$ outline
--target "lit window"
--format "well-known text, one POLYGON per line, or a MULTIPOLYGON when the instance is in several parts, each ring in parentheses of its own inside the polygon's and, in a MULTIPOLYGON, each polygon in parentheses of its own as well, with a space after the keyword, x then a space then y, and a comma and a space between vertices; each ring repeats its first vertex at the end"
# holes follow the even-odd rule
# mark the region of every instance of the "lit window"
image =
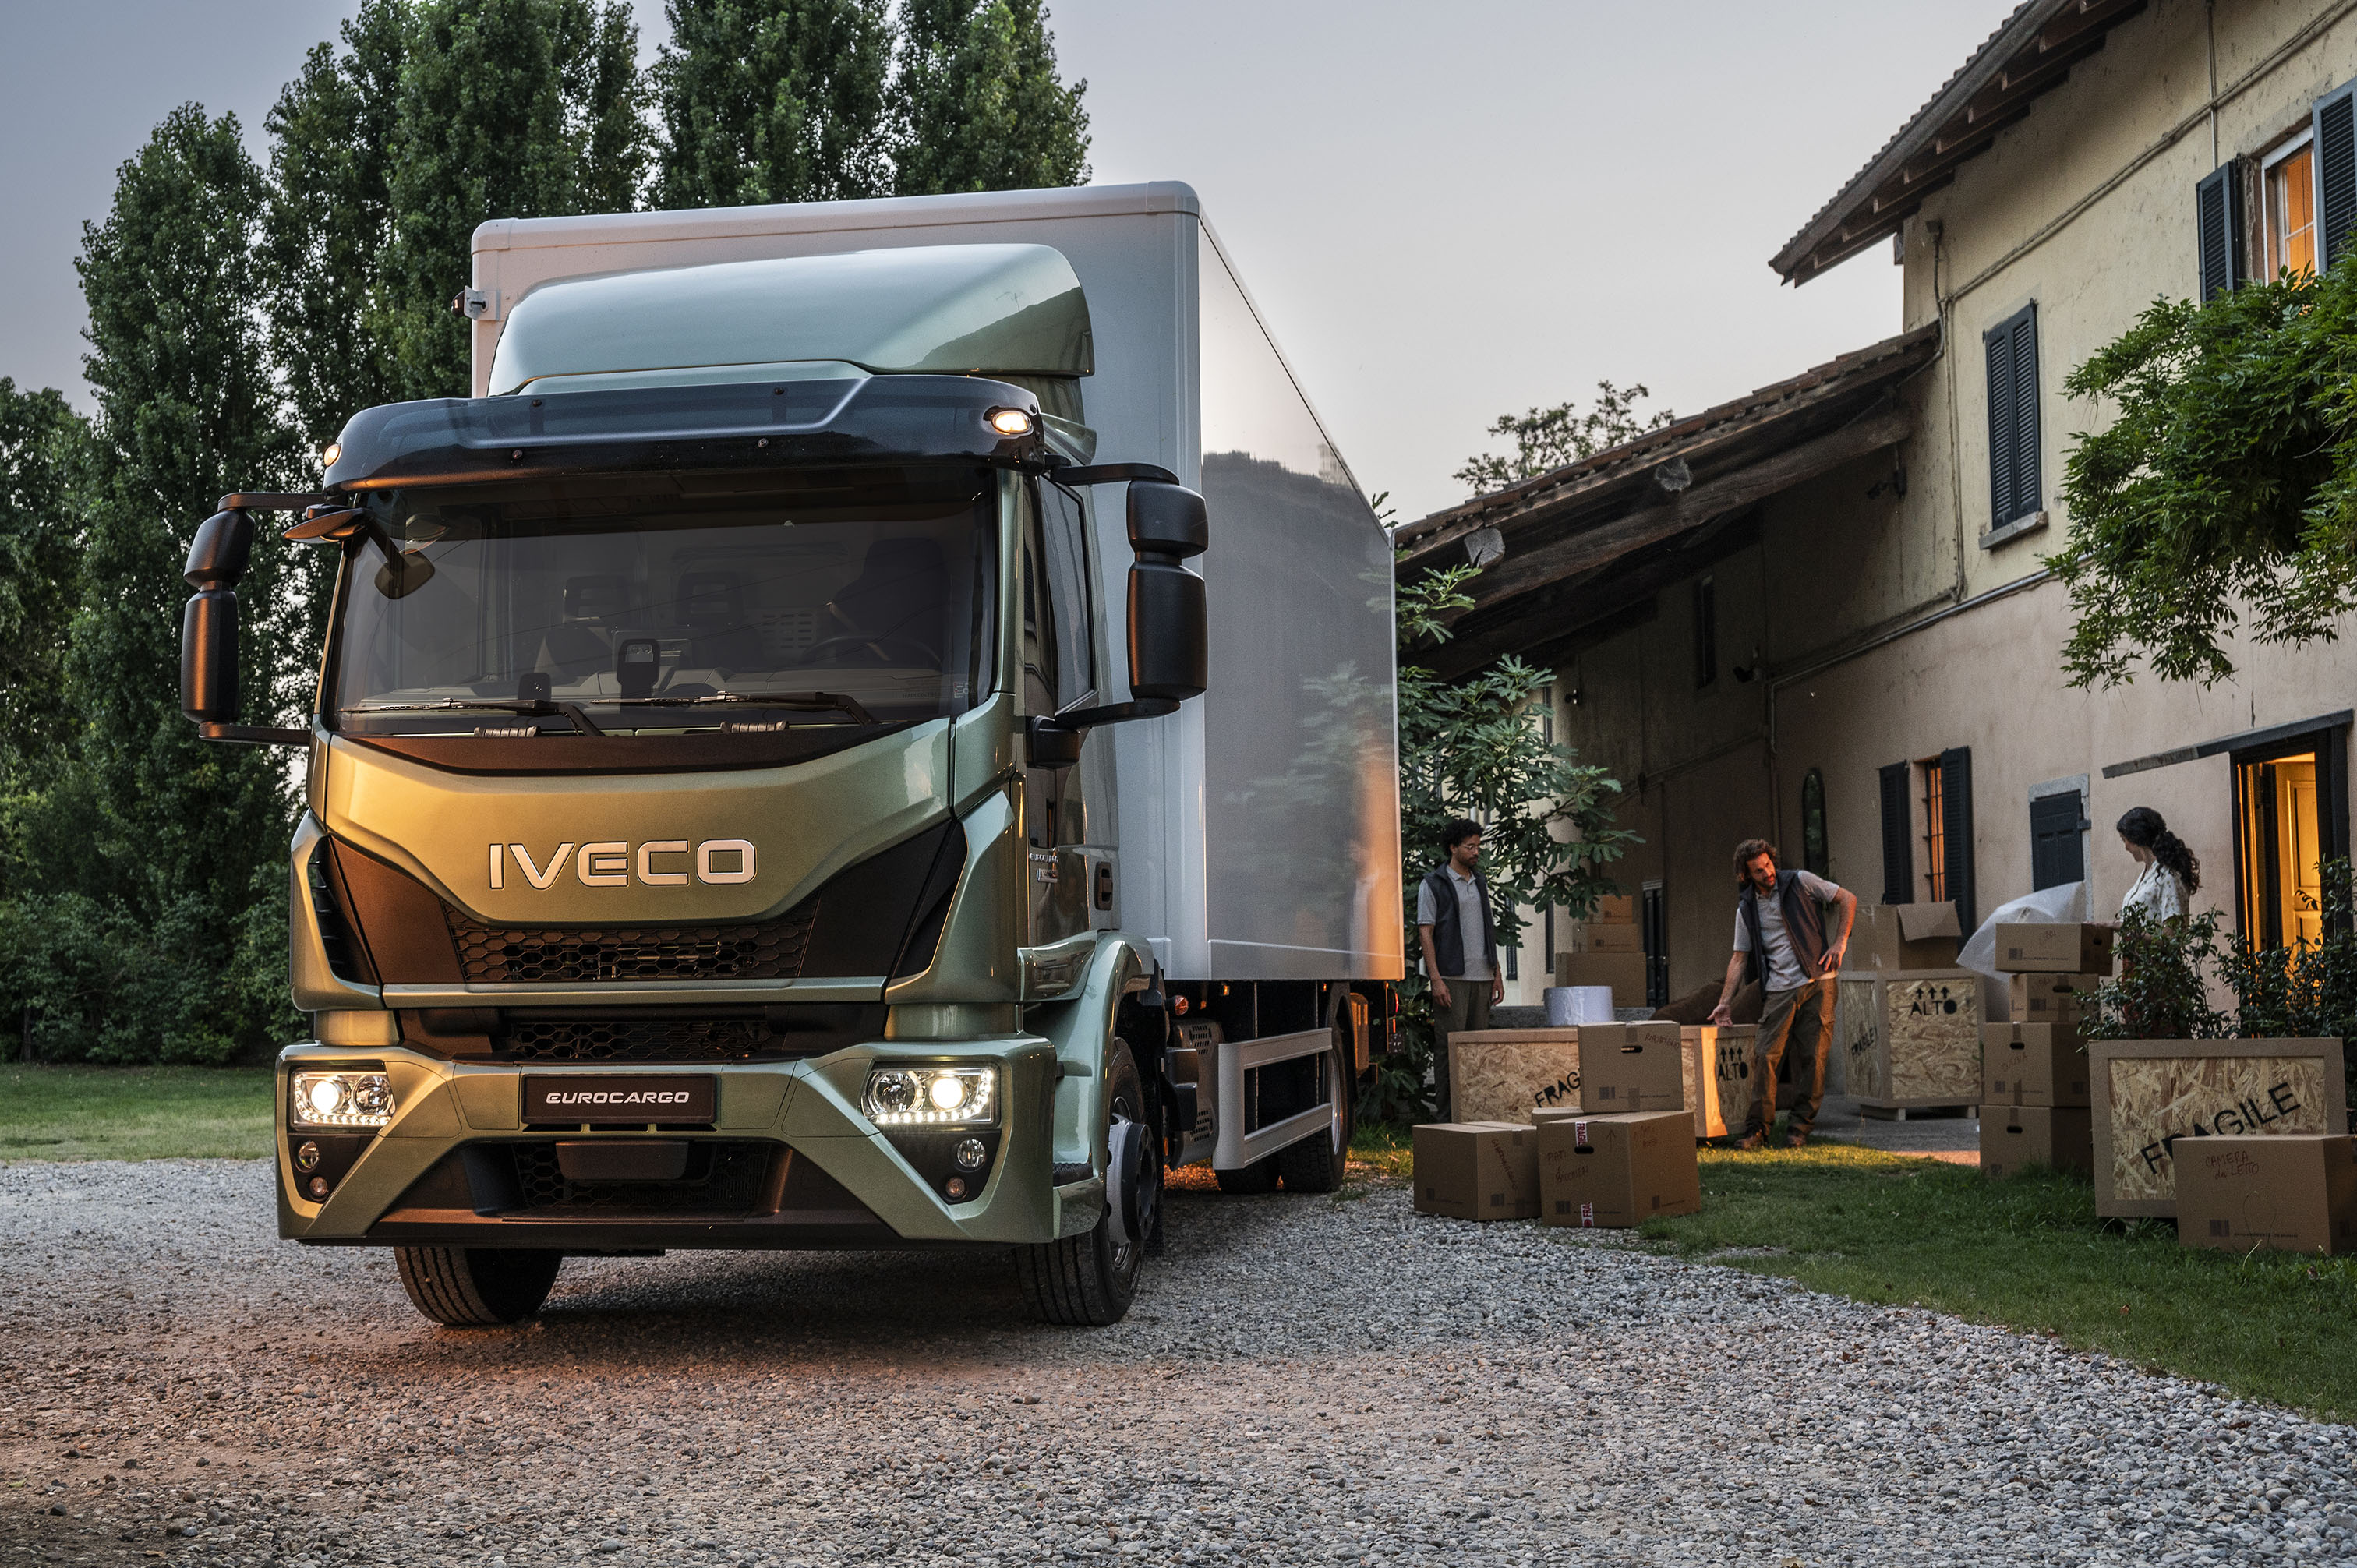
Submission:
POLYGON ((1937 757, 1918 763, 1922 789, 1921 800, 1925 865, 1926 902, 1944 902, 1949 897, 1945 884, 1945 843, 1942 763, 1937 757))
POLYGON ((2266 251, 2266 277, 2271 280, 2285 271, 2314 273, 2317 262, 2314 166, 2311 144, 2305 140, 2276 155, 2264 166, 2265 230, 2266 251))

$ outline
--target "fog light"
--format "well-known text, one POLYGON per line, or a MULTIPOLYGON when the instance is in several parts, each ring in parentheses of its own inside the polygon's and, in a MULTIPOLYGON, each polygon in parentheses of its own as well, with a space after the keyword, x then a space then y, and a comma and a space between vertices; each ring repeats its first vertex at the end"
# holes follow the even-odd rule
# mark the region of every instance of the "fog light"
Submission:
POLYGON ((295 1151, 294 1163, 298 1170, 305 1173, 315 1171, 320 1163, 321 1155, 318 1146, 313 1142, 306 1141, 295 1151))
POLYGON ((960 1166, 970 1171, 978 1170, 987 1159, 987 1149, 978 1139, 967 1138, 958 1144, 953 1152, 955 1160, 960 1166))
POLYGON ((329 1186, 328 1179, 321 1176, 313 1176, 307 1184, 309 1194, 314 1199, 323 1199, 328 1195, 329 1186))
POLYGON ((962 1198, 965 1196, 967 1185, 963 1177, 952 1176, 945 1183, 945 1192, 952 1200, 962 1198))
POLYGON ((290 1084, 290 1126, 296 1130, 375 1129, 388 1125, 396 1108, 386 1074, 371 1069, 295 1072, 290 1084))
POLYGON ((996 1119, 995 1100, 996 1069, 985 1067, 881 1067, 872 1069, 865 1098, 865 1112, 877 1126, 932 1126, 996 1125, 996 1119))

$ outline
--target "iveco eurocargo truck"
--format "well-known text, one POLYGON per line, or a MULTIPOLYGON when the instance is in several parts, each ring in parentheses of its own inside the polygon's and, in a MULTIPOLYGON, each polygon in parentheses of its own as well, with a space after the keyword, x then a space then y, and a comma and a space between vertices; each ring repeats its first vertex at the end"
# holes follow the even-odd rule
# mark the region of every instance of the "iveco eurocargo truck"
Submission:
POLYGON ((1356 1081, 1386 1042, 1402 959, 1390 556, 1385 537, 1183 184, 487 222, 457 305, 472 332, 473 396, 369 408, 325 452, 317 492, 230 495, 190 546, 182 706, 210 739, 307 747, 305 811, 292 845, 292 985, 314 1028, 276 1066, 279 1233, 303 1244, 389 1247, 417 1308, 450 1326, 510 1322, 540 1309, 565 1257, 717 1249, 965 1247, 1011 1251, 1026 1299, 1049 1322, 1104 1325, 1124 1316, 1160 1234, 1165 1170, 1208 1163, 1226 1190, 1331 1190, 1340 1178, 1356 1081), (340 554, 315 710, 306 729, 245 724, 238 707, 236 588, 259 521, 340 554))

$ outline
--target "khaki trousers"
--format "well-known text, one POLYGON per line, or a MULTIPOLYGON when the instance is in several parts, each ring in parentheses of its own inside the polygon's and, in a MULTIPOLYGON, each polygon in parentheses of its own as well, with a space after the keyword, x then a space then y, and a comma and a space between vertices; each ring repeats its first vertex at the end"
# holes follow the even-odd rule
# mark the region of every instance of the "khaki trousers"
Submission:
POLYGON ((1833 1038, 1835 977, 1827 974, 1789 990, 1766 992, 1754 1062, 1756 1091, 1747 1122, 1747 1133, 1765 1134, 1773 1128, 1777 1113, 1778 1070, 1789 1040, 1795 1052, 1794 1072, 1801 1092, 1792 1108, 1790 1127, 1793 1133, 1810 1133, 1821 1109, 1827 1057, 1833 1038))
POLYGON ((1452 1033, 1488 1030, 1491 1017, 1493 981, 1488 978, 1469 981, 1453 977, 1447 980, 1451 1000, 1445 1005, 1435 1001, 1436 1047, 1434 1075, 1438 1113, 1443 1121, 1454 1121, 1455 1113, 1451 1100, 1448 1042, 1452 1033))

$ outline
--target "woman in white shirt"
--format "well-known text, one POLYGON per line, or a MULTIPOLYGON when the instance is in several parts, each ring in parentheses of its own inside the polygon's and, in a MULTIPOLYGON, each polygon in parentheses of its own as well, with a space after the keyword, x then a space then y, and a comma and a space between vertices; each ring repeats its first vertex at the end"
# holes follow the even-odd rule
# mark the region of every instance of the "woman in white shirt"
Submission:
POLYGON ((2140 806, 2126 811, 2115 823, 2124 847, 2143 869, 2123 901, 2119 910, 2123 918, 2131 908, 2139 909, 2155 924, 2183 918, 2189 899, 2201 886, 2199 862, 2180 839, 2168 829, 2164 817, 2152 808, 2140 806))

